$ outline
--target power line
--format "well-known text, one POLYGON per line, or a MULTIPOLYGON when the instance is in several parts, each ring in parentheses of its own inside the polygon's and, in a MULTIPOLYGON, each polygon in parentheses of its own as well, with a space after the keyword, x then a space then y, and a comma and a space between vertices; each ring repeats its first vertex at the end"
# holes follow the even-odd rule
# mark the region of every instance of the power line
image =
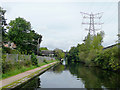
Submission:
POLYGON ((91 14, 83 12, 79 12, 82 14, 83 19, 89 19, 89 22, 82 22, 83 25, 89 25, 89 28, 85 28, 86 31, 87 29, 92 36, 92 34, 95 35, 95 31, 101 30, 96 28, 95 27, 96 24, 97 26, 100 25, 100 26, 104 23, 96 22, 95 23, 95 19, 96 19, 100 20, 102 16, 103 12, 101 13, 97 13, 95 14, 91 13, 91 14))

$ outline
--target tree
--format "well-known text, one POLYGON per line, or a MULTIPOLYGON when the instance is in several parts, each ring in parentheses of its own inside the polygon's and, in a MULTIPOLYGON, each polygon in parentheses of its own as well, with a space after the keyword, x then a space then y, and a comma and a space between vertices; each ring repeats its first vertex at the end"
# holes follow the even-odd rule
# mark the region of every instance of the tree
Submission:
POLYGON ((90 33, 85 37, 84 42, 84 43, 76 45, 78 46, 76 47, 71 47, 71 50, 70 48, 68 55, 67 53, 67 57, 68 61, 75 61, 73 62, 78 61, 88 64, 87 65, 93 64, 93 60, 94 60, 98 51, 102 50, 102 45, 101 44, 103 41, 104 33, 102 30, 99 34, 98 32, 97 35, 90 35, 90 33))
POLYGON ((59 49, 54 49, 54 53, 56 58, 60 60, 65 57, 65 52, 64 54, 63 50, 59 49))
POLYGON ((78 59, 78 55, 79 49, 76 47, 71 47, 70 52, 69 50, 69 55, 66 56, 68 56, 68 60, 75 61, 79 60, 78 59))
POLYGON ((87 49, 90 50, 91 46, 92 41, 91 43, 92 39, 93 41, 93 37, 92 34, 91 36, 89 32, 88 34, 85 38, 84 42, 87 49))
POLYGON ((96 33, 98 34, 94 36, 93 39, 92 44, 91 42, 92 47, 90 48, 95 49, 96 49, 100 50, 102 47, 101 43, 103 42, 104 32, 102 30, 100 33, 96 33))
POLYGON ((86 36, 84 42, 86 47, 88 50, 95 49, 100 49, 102 45, 100 44, 103 42, 104 32, 102 30, 99 34, 98 32, 97 35, 93 35, 95 36, 88 34, 87 37, 86 36))
POLYGON ((1 37, 0 38, 0 40, 3 40, 0 42, 6 42, 8 40, 6 31, 5 26, 7 25, 6 22, 5 16, 4 16, 6 12, 6 10, 4 10, 4 9, 0 7, 0 36, 3 36, 1 37))
POLYGON ((40 55, 39 48, 40 48, 40 44, 42 40, 42 35, 39 34, 34 32, 36 31, 32 30, 30 34, 32 34, 28 36, 32 37, 32 41, 29 41, 28 46, 27 44, 27 48, 30 48, 30 50, 32 46, 32 51, 36 53, 34 54, 36 54, 40 55))
POLYGON ((14 19, 16 20, 11 20, 9 24, 9 28, 8 35, 10 41, 13 42, 17 45, 17 49, 21 51, 21 52, 24 51, 25 53, 26 49, 28 53, 37 52, 37 45, 41 43, 40 42, 43 40, 41 40, 42 36, 36 33, 35 32, 35 31, 31 29, 31 25, 30 22, 27 21, 23 18, 17 17, 19 18, 14 19), (39 38, 39 41, 38 40, 39 38))

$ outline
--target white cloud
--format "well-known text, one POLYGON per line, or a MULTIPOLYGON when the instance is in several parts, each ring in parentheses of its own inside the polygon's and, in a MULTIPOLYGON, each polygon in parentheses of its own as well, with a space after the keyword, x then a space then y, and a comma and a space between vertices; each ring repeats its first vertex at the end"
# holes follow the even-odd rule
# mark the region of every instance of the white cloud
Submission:
POLYGON ((79 43, 82 43, 82 41, 87 34, 87 31, 84 30, 84 26, 81 26, 82 18, 80 12, 93 12, 95 13, 100 12, 104 12, 102 19, 103 23, 104 22, 102 30, 105 31, 106 37, 105 37, 103 45, 107 46, 108 45, 114 43, 117 38, 116 37, 118 30, 117 19, 117 3, 91 3, 93 2, 87 3, 83 3, 76 0, 72 4, 73 0, 69 1, 65 0, 66 2, 66 3, 62 0, 63 1, 60 1, 65 3, 56 3, 57 0, 50 0, 54 2, 55 3, 49 3, 49 1, 43 2, 45 3, 40 2, 36 3, 37 1, 34 0, 34 3, 29 2, 25 1, 17 2, 10 2, 6 0, 4 0, 4 3, 2 4, 3 8, 7 9, 6 16, 8 22, 13 19, 20 16, 21 17, 25 18, 26 20, 31 22, 32 26, 33 29, 40 34, 44 35, 43 36, 43 40, 41 44, 41 46, 45 47, 45 46, 49 48, 50 49, 60 48, 65 50, 69 50, 71 46, 75 46, 79 43), (28 2, 26 3, 23 2, 28 2))
POLYGON ((0 0, 3 2, 59 2, 57 3, 62 2, 118 2, 120 0, 105 0, 107 1, 103 0, 33 0, 35 1, 31 0, 0 0))
POLYGON ((104 44, 104 48, 105 47, 115 44, 118 38, 117 35, 115 36, 106 35, 104 39, 103 46, 104 44))

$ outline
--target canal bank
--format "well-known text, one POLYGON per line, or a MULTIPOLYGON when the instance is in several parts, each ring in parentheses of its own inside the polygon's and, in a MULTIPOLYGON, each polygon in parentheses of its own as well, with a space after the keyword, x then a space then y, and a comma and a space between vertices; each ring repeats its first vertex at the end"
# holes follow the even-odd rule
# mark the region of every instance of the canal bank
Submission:
POLYGON ((0 88, 13 88, 18 87, 23 84, 27 82, 38 75, 39 75, 44 72, 51 67, 57 64, 58 62, 59 64, 58 60, 57 62, 55 62, 48 64, 45 65, 31 70, 24 72, 14 76, 1 80, 0 83, 2 83, 2 87, 1 85, 0 88))
POLYGON ((29 89, 34 88, 38 90, 41 88, 86 88, 91 89, 89 88, 102 89, 100 90, 104 89, 108 90, 112 88, 112 89, 116 90, 116 88, 120 88, 120 73, 110 72, 112 71, 103 70, 99 68, 95 67, 85 67, 83 64, 79 63, 65 63, 64 60, 62 64, 62 62, 56 65, 40 75, 39 75, 31 80, 29 82, 19 88, 25 88, 29 89))

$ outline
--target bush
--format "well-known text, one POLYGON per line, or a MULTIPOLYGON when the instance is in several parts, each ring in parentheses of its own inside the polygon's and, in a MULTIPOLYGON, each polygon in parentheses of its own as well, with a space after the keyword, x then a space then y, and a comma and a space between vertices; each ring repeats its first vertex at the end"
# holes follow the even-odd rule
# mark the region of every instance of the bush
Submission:
POLYGON ((7 61, 6 63, 6 55, 2 55, 2 73, 4 73, 11 70, 13 67, 12 62, 11 61, 7 61))
POLYGON ((114 48, 107 49, 103 51, 98 53, 97 56, 94 61, 95 61, 95 63, 99 66, 104 69, 115 70, 119 70, 120 68, 120 62, 118 56, 119 56, 118 53, 118 48, 116 47, 112 47, 114 48))
POLYGON ((45 58, 43 61, 43 62, 48 63, 45 58))
POLYGON ((31 65, 31 61, 29 60, 25 60, 24 63, 25 66, 30 66, 31 65))
POLYGON ((11 50, 13 49, 6 47, 3 46, 2 50, 3 48, 2 52, 5 53, 11 53, 11 50))
POLYGON ((13 49, 14 50, 11 50, 10 54, 19 54, 21 53, 17 50, 13 49))
POLYGON ((23 64, 20 63, 20 61, 18 61, 14 63, 14 68, 20 69, 21 67, 22 69, 23 64))
POLYGON ((3 48, 2 53, 3 53, 16 54, 20 54, 20 52, 18 50, 14 49, 13 49, 6 47, 3 46, 2 50, 3 48))
POLYGON ((33 53, 32 52, 31 59, 32 65, 37 66, 38 66, 38 61, 35 54, 33 53))

